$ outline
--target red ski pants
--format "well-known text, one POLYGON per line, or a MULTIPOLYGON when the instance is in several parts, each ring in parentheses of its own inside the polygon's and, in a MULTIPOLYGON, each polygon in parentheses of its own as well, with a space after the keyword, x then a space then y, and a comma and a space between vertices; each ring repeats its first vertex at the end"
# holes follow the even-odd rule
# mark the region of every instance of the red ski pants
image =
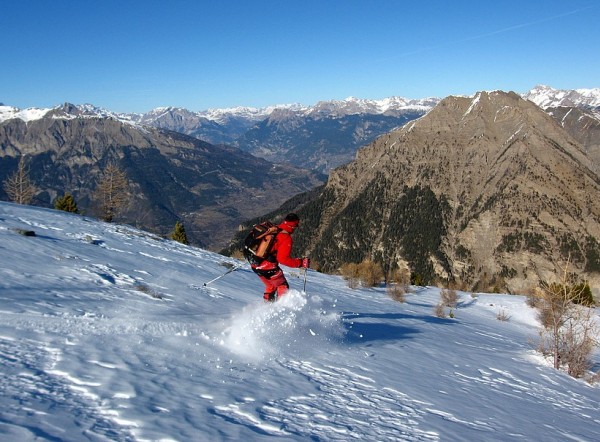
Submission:
POLYGON ((273 300, 276 293, 278 298, 279 297, 283 296, 287 291, 289 289, 289 285, 286 279, 282 270, 278 268, 278 271, 271 276, 258 275, 262 282, 264 283, 265 287, 264 300, 273 300))

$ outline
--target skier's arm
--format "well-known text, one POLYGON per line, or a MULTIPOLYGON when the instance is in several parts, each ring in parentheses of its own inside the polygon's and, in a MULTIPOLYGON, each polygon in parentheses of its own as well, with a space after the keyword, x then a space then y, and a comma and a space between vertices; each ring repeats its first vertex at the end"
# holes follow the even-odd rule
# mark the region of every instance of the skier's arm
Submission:
POLYGON ((285 233, 280 233, 277 238, 278 243, 277 252, 277 261, 282 264, 288 267, 297 268, 302 265, 302 260, 299 258, 294 258, 290 257, 292 246, 292 240, 289 234, 285 233))

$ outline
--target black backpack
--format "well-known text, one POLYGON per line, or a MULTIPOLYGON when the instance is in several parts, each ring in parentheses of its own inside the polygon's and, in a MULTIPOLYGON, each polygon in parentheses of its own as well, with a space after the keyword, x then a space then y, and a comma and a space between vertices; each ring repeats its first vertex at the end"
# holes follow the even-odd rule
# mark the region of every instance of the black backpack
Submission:
POLYGON ((244 241, 243 254, 250 264, 258 265, 268 258, 277 234, 279 233, 281 229, 269 221, 266 221, 261 223, 254 225, 244 241))

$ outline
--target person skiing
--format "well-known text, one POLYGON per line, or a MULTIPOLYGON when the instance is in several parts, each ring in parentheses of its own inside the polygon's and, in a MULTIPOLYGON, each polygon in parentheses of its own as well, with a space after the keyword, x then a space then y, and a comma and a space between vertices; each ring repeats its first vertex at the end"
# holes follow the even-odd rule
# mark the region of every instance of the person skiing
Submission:
POLYGON ((292 248, 293 242, 291 235, 298 227, 300 220, 297 214, 293 213, 289 213, 281 223, 277 226, 278 232, 275 237, 275 240, 266 258, 259 263, 251 265, 252 270, 257 274, 265 286, 264 298, 265 302, 272 302, 282 297, 289 290, 289 285, 279 264, 293 268, 308 268, 310 264, 310 259, 306 257, 300 258, 294 258, 290 256, 292 248))

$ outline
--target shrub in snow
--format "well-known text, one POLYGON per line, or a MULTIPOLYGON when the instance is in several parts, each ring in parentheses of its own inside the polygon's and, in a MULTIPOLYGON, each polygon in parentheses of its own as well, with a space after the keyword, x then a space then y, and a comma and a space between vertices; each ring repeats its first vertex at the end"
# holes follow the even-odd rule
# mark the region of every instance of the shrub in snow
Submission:
POLYGON ((398 284, 394 283, 387 286, 386 291, 387 295, 392 299, 398 302, 403 303, 407 300, 405 295, 409 289, 407 285, 403 284, 398 284))
POLYGON ((500 309, 496 317, 499 321, 504 321, 502 322, 509 321, 510 317, 506 311, 507 310, 501 309, 500 309))
POLYGON ((440 301, 443 306, 450 307, 451 309, 456 307, 458 300, 458 296, 456 291, 452 289, 449 289, 445 288, 440 291, 440 301))
POLYGON ((370 260, 366 260, 358 264, 352 263, 344 264, 340 270, 342 277, 348 281, 348 286, 354 289, 358 288, 359 284, 363 287, 372 287, 376 286, 382 282, 384 275, 380 265, 370 260))
POLYGON ((445 308, 443 304, 440 303, 436 305, 436 306, 434 309, 434 313, 436 317, 441 318, 446 318, 445 308))
POLYGON ((572 276, 567 270, 568 263, 564 270, 560 283, 542 283, 536 290, 536 297, 540 300, 538 317, 543 327, 540 333, 540 339, 539 350, 544 354, 552 357, 554 369, 564 368, 572 377, 583 377, 592 366, 590 359, 594 349, 598 344, 598 327, 595 321, 595 313, 594 309, 582 305, 583 295, 586 285, 569 283, 572 276))

